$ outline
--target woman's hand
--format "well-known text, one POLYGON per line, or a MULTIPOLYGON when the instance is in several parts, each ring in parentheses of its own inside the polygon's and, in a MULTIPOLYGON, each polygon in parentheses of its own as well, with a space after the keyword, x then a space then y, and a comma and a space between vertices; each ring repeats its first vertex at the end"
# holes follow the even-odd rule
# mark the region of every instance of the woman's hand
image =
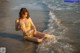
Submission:
POLYGON ((36 30, 32 29, 27 31, 29 33, 34 33, 34 36, 36 34, 36 30))

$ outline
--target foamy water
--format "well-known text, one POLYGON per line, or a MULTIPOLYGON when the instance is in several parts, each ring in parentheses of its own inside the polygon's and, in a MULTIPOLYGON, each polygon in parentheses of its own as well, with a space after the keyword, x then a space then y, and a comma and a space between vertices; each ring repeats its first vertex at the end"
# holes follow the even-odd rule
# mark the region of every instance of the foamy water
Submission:
MULTIPOLYGON (((69 38, 64 36, 65 32, 69 29, 67 27, 61 24, 62 20, 57 18, 54 13, 53 11, 56 10, 72 10, 76 8, 75 5, 74 7, 70 7, 74 5, 74 4, 69 4, 71 3, 67 4, 61 3, 58 5, 55 4, 55 7, 54 4, 51 3, 55 3, 54 2, 50 3, 46 2, 42 2, 46 5, 47 5, 47 6, 49 9, 49 18, 50 18, 48 22, 49 22, 48 27, 49 28, 43 31, 45 33, 52 34, 51 38, 53 36, 57 37, 56 38, 56 42, 55 43, 54 38, 50 39, 48 39, 48 42, 44 41, 43 43, 39 44, 37 49, 37 53, 73 53, 75 49, 74 50, 74 46, 68 43, 69 42, 67 41, 72 42, 74 41, 70 39, 69 38), (62 7, 62 5, 63 5, 63 6, 62 7)), ((58 2, 56 2, 56 3, 60 3, 58 2)), ((75 12, 77 12, 76 10, 75 12)), ((54 0, 54 1, 55 1, 56 0, 54 0)), ((77 20, 77 22, 78 22, 78 21, 77 20)), ((76 22, 75 21, 75 23, 76 23, 76 22)))

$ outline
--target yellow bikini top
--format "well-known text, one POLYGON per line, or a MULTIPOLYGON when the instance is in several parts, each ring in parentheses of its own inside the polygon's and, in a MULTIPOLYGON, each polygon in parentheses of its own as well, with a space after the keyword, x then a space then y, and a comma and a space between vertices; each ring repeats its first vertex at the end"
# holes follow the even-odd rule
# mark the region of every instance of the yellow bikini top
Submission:
POLYGON ((24 22, 25 26, 29 29, 31 28, 31 23, 29 21, 28 23, 24 22))
MULTIPOLYGON (((27 26, 30 30, 31 27, 31 25, 30 21, 27 25, 27 26)), ((26 23, 25 24, 26 26, 26 23)))

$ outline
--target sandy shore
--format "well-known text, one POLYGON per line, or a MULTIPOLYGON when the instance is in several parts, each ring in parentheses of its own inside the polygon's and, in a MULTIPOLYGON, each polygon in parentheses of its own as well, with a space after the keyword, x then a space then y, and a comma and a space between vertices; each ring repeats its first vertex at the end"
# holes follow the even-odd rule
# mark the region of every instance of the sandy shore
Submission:
MULTIPOLYGON (((26 41, 23 40, 23 36, 22 31, 15 31, 15 19, 19 18, 18 17, 18 14, 19 10, 12 10, 11 7, 13 6, 13 2, 12 4, 8 1, 0 1, 1 5, 0 3, 0 19, 1 17, 0 22, 1 26, 0 27, 0 47, 6 47, 7 51, 7 53, 36 53, 37 44, 32 42, 26 41), (4 3, 1 3, 2 2, 4 3)), ((44 23, 47 23, 47 18, 46 13, 49 13, 44 11, 39 10, 41 11, 37 10, 29 10, 30 12, 31 17, 33 21, 36 26, 37 30, 42 32, 46 27, 46 24, 44 23)))

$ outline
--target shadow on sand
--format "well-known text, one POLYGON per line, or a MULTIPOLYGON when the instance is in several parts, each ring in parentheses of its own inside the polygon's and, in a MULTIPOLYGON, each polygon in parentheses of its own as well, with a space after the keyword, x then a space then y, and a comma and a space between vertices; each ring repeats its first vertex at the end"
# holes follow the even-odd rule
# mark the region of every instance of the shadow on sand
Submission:
POLYGON ((22 36, 17 34, 13 34, 7 33, 1 33, 0 31, 0 37, 6 38, 10 38, 15 39, 21 41, 23 41, 24 40, 22 36))
POLYGON ((30 41, 26 40, 23 39, 23 36, 17 34, 13 34, 0 32, 0 44, 1 42, 0 46, 4 46, 7 47, 7 53, 36 53, 36 48, 37 46, 36 47, 37 43, 34 43, 30 41), (4 40, 5 40, 5 41, 4 42, 4 40))

